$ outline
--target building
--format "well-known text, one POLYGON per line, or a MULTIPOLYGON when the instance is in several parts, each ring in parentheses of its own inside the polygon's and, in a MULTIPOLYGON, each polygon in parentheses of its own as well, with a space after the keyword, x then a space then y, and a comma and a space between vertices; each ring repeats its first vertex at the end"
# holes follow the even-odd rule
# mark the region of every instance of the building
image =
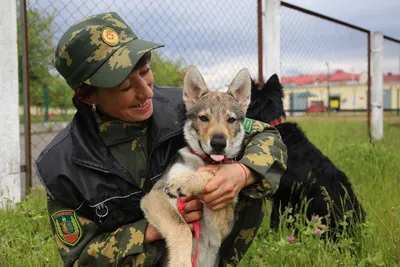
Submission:
MULTIPOLYGON (((367 73, 358 74, 345 72, 342 70, 338 70, 331 74, 302 75, 286 77, 282 77, 281 82, 283 84, 285 93, 284 106, 287 111, 293 111, 324 112, 328 107, 328 91, 330 96, 330 109, 340 111, 365 111, 367 108, 367 73)), ((396 110, 400 109, 400 74, 386 73, 383 79, 384 86, 383 90, 383 105, 385 110, 396 110)))

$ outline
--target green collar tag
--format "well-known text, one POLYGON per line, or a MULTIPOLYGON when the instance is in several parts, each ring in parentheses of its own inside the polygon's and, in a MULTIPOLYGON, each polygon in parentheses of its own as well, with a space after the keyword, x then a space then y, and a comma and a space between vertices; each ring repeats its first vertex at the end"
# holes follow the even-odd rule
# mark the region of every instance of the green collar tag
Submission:
POLYGON ((253 120, 246 118, 245 117, 244 124, 244 129, 246 133, 250 133, 252 129, 253 124, 253 120))

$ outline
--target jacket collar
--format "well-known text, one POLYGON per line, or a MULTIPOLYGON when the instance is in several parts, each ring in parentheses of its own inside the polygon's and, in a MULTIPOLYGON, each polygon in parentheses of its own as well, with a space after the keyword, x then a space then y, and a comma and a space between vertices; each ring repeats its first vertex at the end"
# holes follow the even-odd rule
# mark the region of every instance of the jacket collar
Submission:
POLYGON ((131 141, 146 133, 147 131, 147 126, 148 122, 147 120, 143 122, 139 123, 126 123, 119 120, 110 120, 104 121, 98 125, 99 131, 99 135, 102 140, 107 147, 114 145, 131 141))
MULTIPOLYGON (((163 89, 160 91, 156 86, 154 90, 153 105, 153 114, 149 121, 150 127, 150 132, 152 140, 152 145, 151 149, 153 149, 157 146, 163 141, 176 134, 182 131, 184 123, 185 118, 185 114, 171 103, 170 99, 165 96, 161 91, 167 90, 169 89, 163 89)), ((182 94, 179 95, 181 104, 183 105, 182 100, 182 94)))

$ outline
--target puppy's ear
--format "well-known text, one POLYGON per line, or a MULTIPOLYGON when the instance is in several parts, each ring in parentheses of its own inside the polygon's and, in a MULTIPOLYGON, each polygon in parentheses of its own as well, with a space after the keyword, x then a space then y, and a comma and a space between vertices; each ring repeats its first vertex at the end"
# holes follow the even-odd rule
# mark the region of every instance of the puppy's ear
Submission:
POLYGON ((183 93, 183 100, 185 104, 187 109, 190 109, 193 104, 202 96, 209 91, 206 84, 201 74, 197 68, 193 66, 190 66, 187 71, 184 78, 183 93))
POLYGON ((228 92, 227 93, 232 95, 238 102, 241 106, 244 112, 246 112, 248 107, 250 103, 251 91, 251 77, 249 71, 245 68, 241 70, 240 70, 229 86, 228 92))

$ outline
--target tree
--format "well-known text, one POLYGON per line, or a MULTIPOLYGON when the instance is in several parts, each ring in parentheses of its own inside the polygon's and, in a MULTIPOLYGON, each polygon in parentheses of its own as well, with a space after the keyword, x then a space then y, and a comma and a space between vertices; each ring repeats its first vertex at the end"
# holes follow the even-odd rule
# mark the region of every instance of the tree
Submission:
POLYGON ((162 86, 174 86, 181 87, 183 84, 183 78, 179 74, 179 72, 183 72, 184 67, 181 60, 176 60, 176 61, 165 58, 162 54, 157 51, 152 51, 152 56, 150 64, 155 78, 155 84, 162 86))
MULTIPOLYGON (((27 12, 28 40, 29 60, 29 79, 30 87, 31 105, 36 106, 42 105, 43 101, 43 93, 44 87, 49 85, 52 80, 52 76, 49 71, 52 67, 51 59, 54 52, 54 43, 53 45, 54 34, 52 28, 52 24, 54 19, 54 15, 52 15, 36 8, 29 8, 27 12)), ((19 79, 19 85, 20 100, 22 100, 22 71, 23 67, 22 62, 22 42, 21 35, 22 31, 20 17, 17 20, 18 33, 19 31, 18 40, 19 79)))
POLYGON ((74 106, 72 101, 73 95, 74 97, 74 92, 68 85, 62 77, 57 75, 48 86, 49 92, 49 106, 53 108, 59 108, 66 109, 73 108, 74 106))

